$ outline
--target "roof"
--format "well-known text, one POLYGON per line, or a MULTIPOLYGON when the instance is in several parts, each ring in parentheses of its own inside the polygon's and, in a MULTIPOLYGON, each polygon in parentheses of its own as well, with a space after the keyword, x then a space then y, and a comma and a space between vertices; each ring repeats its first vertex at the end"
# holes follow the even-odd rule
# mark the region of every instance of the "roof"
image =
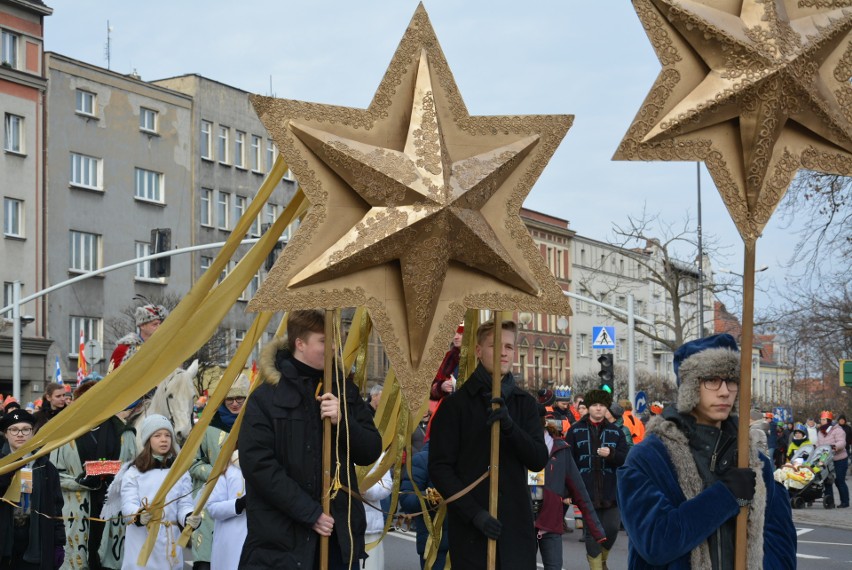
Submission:
POLYGON ((40 13, 44 15, 49 15, 53 13, 53 9, 49 7, 40 0, 3 0, 3 3, 11 4, 40 13))

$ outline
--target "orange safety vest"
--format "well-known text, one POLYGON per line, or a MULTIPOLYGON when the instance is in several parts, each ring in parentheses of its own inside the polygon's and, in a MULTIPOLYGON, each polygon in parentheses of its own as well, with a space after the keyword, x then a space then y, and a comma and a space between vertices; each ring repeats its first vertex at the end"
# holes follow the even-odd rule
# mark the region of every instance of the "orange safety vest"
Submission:
POLYGON ((624 425, 628 427, 633 439, 633 443, 637 444, 644 439, 645 431, 645 427, 643 423, 634 416, 632 411, 626 411, 623 413, 624 425))

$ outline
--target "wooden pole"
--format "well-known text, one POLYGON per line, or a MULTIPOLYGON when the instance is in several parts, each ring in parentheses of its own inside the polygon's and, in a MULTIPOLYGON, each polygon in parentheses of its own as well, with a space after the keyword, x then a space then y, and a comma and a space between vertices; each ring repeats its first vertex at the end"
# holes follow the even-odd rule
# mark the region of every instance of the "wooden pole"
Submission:
MULTIPOLYGON (((752 241, 745 243, 743 282, 743 305, 740 367, 741 366, 739 394, 738 445, 738 467, 742 468, 749 467, 750 452, 749 433, 749 420, 751 404, 752 362, 754 306, 756 243, 752 241)), ((747 523, 748 507, 742 507, 736 521, 735 562, 735 570, 745 570, 747 566, 747 523)))
MULTIPOLYGON (((491 446, 489 474, 490 483, 489 492, 489 513, 493 518, 498 518, 498 478, 500 431, 500 422, 495 422, 491 427, 491 446)), ((493 359, 492 366, 492 398, 501 397, 501 383, 502 377, 501 368, 502 342, 502 311, 494 311, 493 359)), ((487 547, 487 570, 496 570, 496 540, 488 538, 487 547)), ((492 404, 492 410, 500 408, 497 404, 492 404)))
MULTIPOLYGON (((322 460, 322 509, 325 514, 330 515, 331 458, 331 418, 323 418, 322 460)), ((333 372, 334 340, 333 326, 334 322, 334 310, 326 310, 324 323, 325 341, 323 389, 323 394, 332 393, 333 372)), ((329 563, 329 537, 320 536, 320 570, 327 570, 329 563)))

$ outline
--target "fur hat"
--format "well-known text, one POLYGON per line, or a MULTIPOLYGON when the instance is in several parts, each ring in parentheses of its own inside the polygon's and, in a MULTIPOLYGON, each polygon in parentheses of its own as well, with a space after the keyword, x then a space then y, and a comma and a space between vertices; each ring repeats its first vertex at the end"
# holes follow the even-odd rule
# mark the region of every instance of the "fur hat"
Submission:
POLYGON ((5 431, 10 427, 18 423, 28 423, 34 426, 36 422, 35 417, 30 413, 22 409, 15 409, 0 419, 0 431, 5 431))
POLYGON ((137 327, 156 320, 163 321, 168 315, 168 310, 161 305, 148 304, 140 307, 137 307, 135 311, 135 323, 137 327))
POLYGON ((227 394, 226 398, 247 398, 249 391, 249 382, 248 377, 244 374, 240 374, 231 386, 227 394))
POLYGON ((540 389, 537 394, 538 398, 538 402, 543 406, 552 406, 556 400, 555 396, 553 391, 549 389, 540 389))
POLYGON ((171 434, 173 442, 175 439, 174 429, 170 421, 164 416, 157 414, 152 414, 145 418, 145 419, 142 423, 140 431, 140 437, 143 445, 147 442, 154 433, 160 430, 165 429, 171 434))
POLYGON ((608 408, 610 408, 612 404, 612 395, 604 390, 595 389, 586 393, 584 397, 584 403, 589 409, 592 405, 601 404, 608 408))
POLYGON ((677 410, 681 413, 691 412, 699 402, 699 379, 705 377, 719 377, 739 380, 740 370, 740 358, 738 346, 734 338, 728 334, 719 334, 688 342, 681 346, 675 351, 673 364, 678 386, 677 410))

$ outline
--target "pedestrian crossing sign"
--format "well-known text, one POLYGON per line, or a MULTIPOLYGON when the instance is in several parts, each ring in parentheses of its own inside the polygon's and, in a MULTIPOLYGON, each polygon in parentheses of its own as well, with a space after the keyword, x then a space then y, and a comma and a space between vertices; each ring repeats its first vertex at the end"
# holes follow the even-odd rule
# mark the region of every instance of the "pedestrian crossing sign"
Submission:
POLYGON ((593 329, 593 338, 592 349, 615 349, 615 333, 614 326, 595 326, 593 329))

